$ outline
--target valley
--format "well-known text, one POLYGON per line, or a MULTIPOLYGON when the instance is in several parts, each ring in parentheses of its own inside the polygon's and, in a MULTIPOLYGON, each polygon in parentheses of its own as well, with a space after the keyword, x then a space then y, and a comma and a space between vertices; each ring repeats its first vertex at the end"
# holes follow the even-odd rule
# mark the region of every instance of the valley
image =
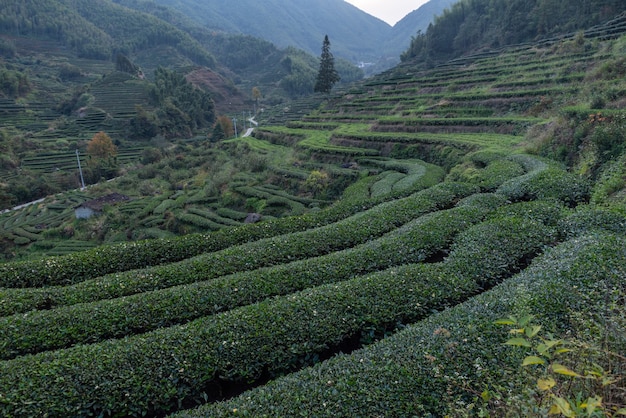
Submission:
MULTIPOLYGON (((38 150, 20 160, 30 172, 66 172, 76 161, 75 148, 103 129, 118 143, 119 176, 84 189, 57 193, 41 202, 0 215, 5 252, 14 256, 0 264, 0 413, 4 416, 167 416, 171 417, 270 416, 568 416, 620 416, 626 414, 625 374, 626 318, 626 14, 622 12, 598 26, 537 41, 476 51, 428 68, 417 56, 363 81, 338 86, 328 95, 306 95, 275 106, 259 105, 252 135, 214 139, 208 125, 185 137, 158 135, 147 141, 128 141, 128 118, 140 103, 149 104, 153 80, 142 80, 95 60, 71 61, 81 69, 75 88, 89 81, 89 88, 76 97, 89 103, 85 112, 51 129, 47 106, 30 108, 59 86, 48 65, 36 82, 39 101, 7 100, 0 102, 4 135, 23 135, 19 146, 38 150), (86 201, 115 192, 129 196, 91 219, 74 219, 74 210, 86 201), (261 215, 259 223, 244 221, 252 213, 261 215)), ((188 85, 167 70, 160 75, 185 89, 188 85)), ((0 176, 5 183, 16 173, 6 163, 0 176)), ((246 111, 238 108, 227 119, 246 120, 246 111)))

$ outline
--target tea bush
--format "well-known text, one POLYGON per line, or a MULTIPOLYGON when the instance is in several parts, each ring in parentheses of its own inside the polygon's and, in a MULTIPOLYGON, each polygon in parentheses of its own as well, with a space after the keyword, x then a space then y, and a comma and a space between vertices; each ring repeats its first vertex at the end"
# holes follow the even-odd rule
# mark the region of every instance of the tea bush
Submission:
MULTIPOLYGON (((323 417, 346 416, 381 416, 393 411, 394 416, 434 416, 476 413, 481 393, 490 382, 504 382, 507 399, 501 400, 497 412, 517 416, 531 416, 537 412, 523 405, 531 404, 520 393, 527 383, 516 370, 523 356, 523 352, 513 352, 501 343, 505 337, 494 321, 509 315, 532 314, 549 330, 559 335, 569 331, 563 319, 572 311, 592 314, 606 304, 607 283, 623 281, 626 256, 624 238, 613 235, 593 235, 573 239, 549 251, 535 260, 529 268, 498 286, 458 306, 431 316, 380 342, 349 355, 341 355, 314 366, 281 378, 227 401, 171 415, 176 418, 236 416, 252 416, 257 417, 306 415, 323 417)), ((623 291, 611 298, 624 297, 623 291)))
POLYGON ((166 413, 184 400, 195 401, 219 396, 221 384, 228 381, 252 383, 266 374, 272 376, 298 368, 353 336, 373 327, 384 330, 428 316, 435 310, 443 309, 476 293, 480 287, 457 261, 471 254, 477 268, 491 277, 502 277, 529 254, 524 244, 538 248, 552 240, 550 229, 539 223, 513 219, 500 220, 500 229, 491 221, 487 229, 480 224, 462 234, 470 248, 460 244, 444 263, 408 265, 338 283, 319 286, 302 292, 271 299, 191 322, 183 326, 171 327, 132 337, 17 358, 0 363, 0 393, 4 394, 0 411, 6 415, 21 414, 25 415, 44 410, 51 416, 99 414, 135 416, 166 413), (469 239, 484 230, 483 240, 477 242, 469 239), (508 258, 495 254, 492 248, 499 248, 508 258))
POLYGON ((257 224, 250 224, 205 234, 193 234, 165 240, 152 240, 103 246, 91 250, 59 257, 50 257, 39 260, 15 262, 0 264, 0 287, 33 287, 55 285, 67 285, 78 281, 92 279, 107 274, 179 261, 201 254, 260 239, 326 225, 350 216, 388 200, 405 196, 436 184, 443 179, 442 169, 429 164, 421 182, 415 183, 413 190, 375 199, 361 197, 353 198, 349 195, 343 200, 324 210, 288 219, 270 220, 257 224))
POLYGON ((534 164, 534 166, 527 174, 511 179, 500 186, 496 191, 503 194, 513 201, 544 199, 557 199, 572 207, 588 201, 590 196, 590 186, 588 182, 575 174, 569 173, 555 164, 550 165, 539 162, 534 164))
POLYGON ((142 270, 117 273, 86 281, 71 286, 35 289, 0 289, 0 313, 6 315, 38 309, 67 305, 123 296, 206 280, 228 274, 308 258, 354 246, 384 234, 405 223, 426 213, 453 205, 457 199, 470 195, 478 191, 475 186, 459 183, 442 183, 408 197, 384 203, 335 223, 303 231, 260 240, 195 257, 176 263, 148 268, 142 270))
POLYGON ((445 251, 456 234, 484 218, 488 213, 504 203, 502 197, 475 195, 470 204, 425 215, 380 238, 359 246, 327 255, 254 271, 238 273, 218 279, 115 299, 23 314, 0 318, 0 344, 3 348, 0 358, 7 359, 19 355, 66 347, 78 343, 93 342, 172 325, 259 301, 272 296, 286 294, 322 284, 342 281, 363 274, 397 265, 422 262, 435 253, 445 251))

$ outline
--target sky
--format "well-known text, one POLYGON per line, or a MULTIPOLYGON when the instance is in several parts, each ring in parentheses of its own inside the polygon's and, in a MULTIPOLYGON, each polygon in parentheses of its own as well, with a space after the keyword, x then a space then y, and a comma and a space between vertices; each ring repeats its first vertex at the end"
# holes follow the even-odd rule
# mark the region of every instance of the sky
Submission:
POLYGON ((412 11, 417 9, 429 0, 346 0, 347 2, 368 13, 383 20, 393 26, 396 23, 412 11))

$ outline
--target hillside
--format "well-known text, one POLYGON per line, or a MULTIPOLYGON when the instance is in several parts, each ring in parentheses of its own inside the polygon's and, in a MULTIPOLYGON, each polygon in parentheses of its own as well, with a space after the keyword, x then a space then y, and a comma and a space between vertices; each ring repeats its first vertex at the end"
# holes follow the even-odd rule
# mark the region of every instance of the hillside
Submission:
MULTIPOLYGON (((326 97, 314 111, 301 116, 295 105, 276 112, 276 125, 256 127, 253 137, 241 137, 210 143, 177 142, 157 165, 145 165, 139 178, 166 176, 179 184, 159 201, 135 199, 105 210, 107 217, 91 220, 92 233, 104 233, 103 222, 120 222, 134 212, 149 214, 153 232, 194 225, 205 232, 169 238, 117 243, 63 256, 0 264, 0 414, 7 416, 160 416, 183 417, 256 416, 546 416, 554 412, 614 416, 625 414, 626 290, 626 113, 626 13, 599 25, 571 35, 469 54, 428 70, 414 60, 326 97), (217 214, 223 220, 234 211, 222 204, 240 199, 260 210, 289 206, 295 216, 269 216, 259 223, 215 226, 217 214), (216 200, 217 176, 239 183, 216 200)), ((43 204, 0 216, 0 222, 20 241, 46 241, 40 228, 54 216, 43 204)), ((106 184, 103 189, 123 188, 135 179, 127 176, 106 184)), ((56 201, 52 209, 63 211, 72 203, 56 201)))
POLYGON ((445 9, 448 8, 459 0, 431 0, 410 13, 395 24, 384 42, 384 49, 388 58, 393 60, 394 66, 398 62, 401 54, 406 50, 412 39, 420 32, 425 33, 430 24, 434 22, 436 17, 442 15, 445 9))
POLYGON ((267 40, 282 48, 290 46, 296 47, 318 56, 325 35, 330 36, 335 54, 354 63, 377 59, 380 55, 380 46, 382 41, 392 29, 388 24, 358 9, 345 1, 329 0, 313 0, 299 3, 295 7, 292 0, 272 0, 260 2, 251 0, 243 0, 235 3, 224 0, 201 1, 195 0, 174 1, 170 0, 154 0, 159 4, 169 6, 208 28, 233 33, 244 33, 267 40))
MULTIPOLYGON (((239 128, 249 123, 244 120, 257 108, 280 105, 292 98, 311 94, 318 65, 317 58, 294 48, 280 49, 268 42, 250 36, 215 33, 201 27, 173 10, 151 4, 127 2, 127 6, 109 1, 98 2, 97 7, 82 1, 39 0, 24 2, 3 2, 0 8, 0 118, 2 125, 0 132, 0 211, 81 186, 77 170, 76 150, 80 154, 88 186, 101 178, 88 163, 87 144, 100 130, 111 137, 117 147, 116 170, 109 170, 105 179, 116 173, 132 172, 143 177, 135 182, 154 183, 137 193, 136 184, 128 187, 130 193, 141 198, 160 198, 187 183, 179 178, 158 179, 137 169, 165 157, 161 164, 194 167, 213 164, 223 156, 207 156, 183 163, 164 160, 181 158, 171 140, 180 137, 200 143, 235 132, 225 123, 225 132, 214 132, 214 121, 241 117, 239 128), (180 80, 170 84, 167 77, 156 77, 160 66, 187 80, 194 90, 180 80), (190 93, 203 95, 193 103, 188 98, 190 93), (261 96, 253 99, 253 88, 261 96), (156 93, 166 87, 167 94, 156 93)), ((0 234, 4 257, 23 256, 23 250, 35 241, 13 235, 11 227, 0 234)), ((221 226, 239 222, 252 207, 245 202, 255 197, 238 195, 231 207, 237 220, 216 218, 221 226)), ((337 59, 337 66, 345 83, 360 79, 363 73, 354 65, 337 59)), ((42 226, 63 230, 72 219, 72 210, 65 210, 51 222, 40 223, 35 232, 41 232, 42 226)), ((83 231, 79 243, 68 248, 96 245, 112 237, 83 231)), ((131 238, 162 236, 162 231, 151 224, 137 233, 127 232, 131 238)), ((138 231, 137 220, 130 216, 124 229, 109 233, 115 240, 126 239, 124 230, 138 231)), ((206 193, 213 199, 230 175, 219 176, 215 188, 205 192, 199 186, 195 193, 206 193)), ((171 222, 167 234, 193 230, 197 227, 171 222)), ((290 207, 277 203, 266 215, 272 216, 292 212, 290 207)), ((60 200, 78 204, 94 196, 81 193, 77 196, 60 200)), ((252 177, 232 187, 248 186, 260 180, 252 177)), ((44 251, 55 251, 56 245, 41 244, 44 251)), ((66 233, 52 232, 64 238, 66 233)))
POLYGON ((214 66, 215 62, 199 43, 178 28, 156 19, 146 14, 135 12, 117 5, 110 1, 104 1, 96 3, 84 1, 45 0, 30 0, 26 1, 6 1, 0 7, 1 20, 0 29, 4 34, 16 36, 33 36, 47 40, 52 39, 59 41, 69 49, 75 51, 80 58, 108 60, 117 53, 129 54, 159 45, 173 45, 179 54, 201 65, 214 66))
POLYGON ((532 42, 555 35, 574 32, 602 22, 623 11, 624 3, 620 0, 541 0, 530 2, 522 0, 464 0, 456 3, 435 19, 434 24, 413 39, 409 48, 402 55, 402 60, 418 60, 429 65, 444 62, 472 51, 496 48, 526 42, 532 42))

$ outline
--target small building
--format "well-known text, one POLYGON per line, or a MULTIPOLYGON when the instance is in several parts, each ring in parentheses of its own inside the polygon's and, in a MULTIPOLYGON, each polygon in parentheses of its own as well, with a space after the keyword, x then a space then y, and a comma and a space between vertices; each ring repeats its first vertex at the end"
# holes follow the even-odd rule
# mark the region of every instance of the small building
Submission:
POLYGON ((115 205, 130 200, 128 196, 118 193, 111 193, 111 194, 87 201, 75 207, 75 217, 78 219, 88 219, 101 213, 103 209, 106 205, 115 205))

